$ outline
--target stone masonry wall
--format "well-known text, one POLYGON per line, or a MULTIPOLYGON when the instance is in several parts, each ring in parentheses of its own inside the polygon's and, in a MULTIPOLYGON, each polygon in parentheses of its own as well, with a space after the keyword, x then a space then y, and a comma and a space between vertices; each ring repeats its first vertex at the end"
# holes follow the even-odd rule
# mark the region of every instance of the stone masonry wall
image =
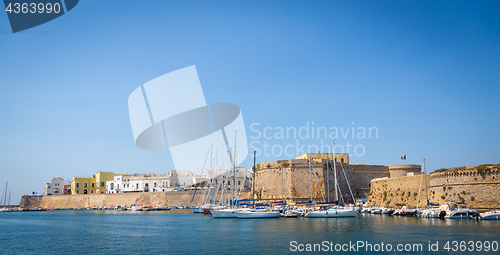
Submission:
MULTIPOLYGON (((500 165, 483 165, 439 170, 426 176, 427 178, 429 200, 432 202, 437 202, 441 204, 447 201, 454 202, 465 202, 467 206, 480 209, 500 208, 500 180, 499 169, 500 165)), ((369 199, 369 204, 379 206, 395 206, 395 203, 405 204, 411 207, 416 207, 417 201, 414 194, 418 192, 418 186, 420 183, 420 175, 415 176, 401 177, 396 178, 372 180, 371 185, 371 191, 369 199)), ((425 208, 425 188, 423 181, 419 206, 425 208)))
MULTIPOLYGON (((67 195, 37 196, 23 196, 20 202, 20 206, 28 208, 38 207, 45 208, 73 208, 96 207, 123 206, 128 206, 133 204, 145 206, 176 206, 180 205, 187 206, 190 204, 194 191, 173 191, 169 192, 126 193, 106 194, 67 195)), ((198 198, 201 196, 202 192, 198 191, 193 201, 194 206, 198 203, 198 198)))
MULTIPOLYGON (((311 198, 311 181, 312 183, 312 193, 313 201, 326 201, 328 198, 328 192, 330 192, 330 201, 335 201, 335 196, 333 162, 330 162, 328 169, 329 177, 327 174, 326 160, 316 159, 311 159, 311 174, 309 170, 309 164, 307 159, 295 159, 291 160, 284 160, 260 163, 256 173, 256 198, 267 200, 281 200, 284 194, 289 201, 291 196, 293 201, 309 201, 311 198), (282 172, 286 176, 282 180, 282 172)), ((337 180, 345 203, 352 203, 353 201, 346 179, 348 180, 354 194, 355 192, 353 184, 353 173, 350 165, 344 163, 336 162, 337 174, 337 180)), ((339 199, 342 203, 342 197, 339 193, 339 199)))
MULTIPOLYGON (((417 205, 417 200, 419 207, 425 207, 426 203, 425 182, 425 175, 418 175, 416 176, 409 176, 393 178, 389 178, 375 179, 371 181, 371 189, 368 204, 378 206, 396 207, 397 203, 408 206, 410 208, 415 208, 417 205), (420 187, 420 200, 418 200, 419 192, 420 187)), ((427 183, 429 183, 429 179, 427 179, 427 183)))

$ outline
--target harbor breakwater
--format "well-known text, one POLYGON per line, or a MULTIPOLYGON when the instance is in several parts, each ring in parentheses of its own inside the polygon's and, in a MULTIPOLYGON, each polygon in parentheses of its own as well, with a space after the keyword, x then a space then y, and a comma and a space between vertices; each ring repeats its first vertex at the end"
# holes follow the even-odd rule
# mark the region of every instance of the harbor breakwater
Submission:
MULTIPOLYGON (((470 207, 481 209, 500 208, 500 164, 483 165, 436 170, 432 173, 427 175, 427 192, 430 202, 436 202, 441 204, 447 201, 454 202, 464 202, 470 207)), ((371 180, 371 190, 369 195, 368 204, 378 206, 394 207, 398 204, 405 205, 411 208, 420 207, 426 207, 426 188, 425 177, 418 176, 412 176, 392 178, 380 178, 371 180), (418 198, 420 189, 420 201, 418 198)))
MULTIPOLYGON (((74 208, 97 207, 124 206, 129 206, 133 204, 144 206, 154 206, 189 206, 190 203, 193 196, 194 191, 170 191, 168 192, 151 192, 129 193, 101 194, 59 195, 42 195, 36 196, 26 195, 21 198, 20 205, 21 207, 30 208, 36 207, 45 208, 74 208)), ((193 204, 197 205, 199 200, 203 195, 199 190, 193 200, 193 204)))

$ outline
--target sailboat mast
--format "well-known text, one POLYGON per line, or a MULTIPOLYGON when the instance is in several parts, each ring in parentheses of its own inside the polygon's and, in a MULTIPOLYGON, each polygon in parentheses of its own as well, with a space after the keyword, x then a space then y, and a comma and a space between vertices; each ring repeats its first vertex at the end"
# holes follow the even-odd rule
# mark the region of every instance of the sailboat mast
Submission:
POLYGON ((426 167, 425 166, 425 159, 423 160, 424 170, 423 168, 425 177, 426 193, 426 208, 427 208, 429 203, 428 198, 427 183, 426 167))
POLYGON ((232 198, 231 204, 234 206, 232 206, 234 209, 235 190, 236 186, 235 184, 236 166, 236 130, 235 132, 234 143, 233 166, 233 175, 232 188, 233 186, 232 193, 232 198))
POLYGON ((5 191, 4 195, 5 194, 4 202, 4 206, 5 206, 7 201, 6 202, 7 198, 8 184, 8 180, 6 183, 5 191))
POLYGON ((281 187, 282 185, 282 198, 283 202, 285 201, 284 188, 284 171, 283 166, 281 166, 282 174, 282 182, 281 187))
POLYGON ((254 151, 254 158, 253 175, 253 181, 252 190, 253 194, 252 199, 253 207, 255 210, 255 180, 256 164, 256 151, 254 151))
POLYGON ((338 201, 338 195, 337 182, 337 178, 336 165, 335 150, 334 152, 335 146, 334 141, 332 141, 333 160, 334 174, 334 178, 335 194, 335 201, 339 202, 338 201))
POLYGON ((311 165, 311 159, 309 156, 309 165, 310 181, 310 194, 311 202, 312 204, 313 196, 313 191, 312 180, 311 165))
POLYGON ((327 200, 328 198, 327 202, 330 202, 330 191, 329 182, 330 184, 329 179, 329 156, 327 152, 327 167, 326 171, 327 177, 327 200))

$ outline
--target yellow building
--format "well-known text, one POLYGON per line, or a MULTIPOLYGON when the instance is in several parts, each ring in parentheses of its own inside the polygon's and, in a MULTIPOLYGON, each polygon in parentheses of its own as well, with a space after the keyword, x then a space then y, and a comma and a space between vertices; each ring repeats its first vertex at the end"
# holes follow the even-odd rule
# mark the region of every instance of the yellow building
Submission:
POLYGON ((96 192, 96 180, 95 175, 93 178, 75 177, 71 180, 71 193, 72 195, 79 194, 95 194, 96 192))
MULTIPOLYGON (((298 159, 310 159, 308 158, 315 159, 327 159, 327 155, 330 160, 334 160, 333 159, 332 153, 323 153, 317 152, 319 153, 306 153, 295 158, 298 159)), ((349 154, 347 153, 335 153, 335 161, 344 163, 349 164, 349 154)))
POLYGON ((97 194, 102 193, 106 193, 106 182, 108 181, 112 181, 114 180, 114 176, 121 175, 123 174, 116 174, 112 172, 98 172, 95 179, 96 191, 95 191, 97 194))

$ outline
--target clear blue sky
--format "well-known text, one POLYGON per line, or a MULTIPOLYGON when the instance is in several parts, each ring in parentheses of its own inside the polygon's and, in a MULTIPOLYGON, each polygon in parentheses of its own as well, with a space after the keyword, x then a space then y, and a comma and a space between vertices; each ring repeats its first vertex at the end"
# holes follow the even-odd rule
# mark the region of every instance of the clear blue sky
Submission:
MULTIPOLYGON (((419 164, 426 158, 428 172, 439 168, 499 162, 500 126, 500 3, 495 1, 173 1, 82 1, 66 15, 33 29, 12 34, 6 13, 0 13, 0 108, 0 189, 9 181, 14 203, 31 191, 43 192, 44 186, 52 177, 62 176, 68 179, 77 175, 89 176, 99 171, 167 173, 173 166, 169 152, 142 150, 135 146, 129 121, 127 99, 131 92, 142 84, 163 74, 192 65, 196 65, 207 102, 232 102, 242 109, 248 137, 257 135, 250 128, 251 123, 261 123, 260 130, 266 127, 303 127, 308 122, 316 127, 378 127, 378 139, 335 139, 338 144, 364 145, 365 153, 362 157, 351 156, 351 162, 388 165, 402 163, 400 157, 406 154, 410 163, 419 164)), ((296 143, 295 139, 261 139, 256 142, 283 146, 296 143)), ((321 139, 300 140, 301 144, 320 144, 321 139)), ((259 156, 258 162, 287 158, 259 156)), ((322 139, 328 145, 331 139, 322 139)))

